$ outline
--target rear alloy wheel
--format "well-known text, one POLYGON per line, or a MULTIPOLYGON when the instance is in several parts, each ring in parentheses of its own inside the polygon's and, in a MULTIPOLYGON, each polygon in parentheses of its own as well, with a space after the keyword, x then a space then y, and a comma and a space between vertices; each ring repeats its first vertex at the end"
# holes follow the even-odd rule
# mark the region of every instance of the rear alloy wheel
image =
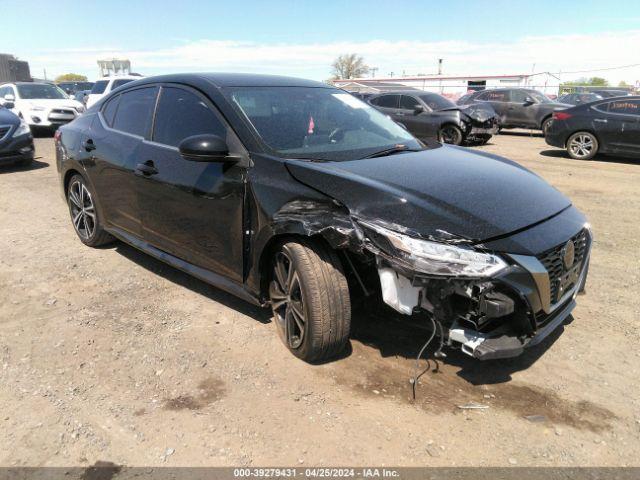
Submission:
POLYGON ((571 158, 582 160, 588 160, 593 158, 597 153, 599 146, 598 142, 595 136, 588 132, 579 132, 570 136, 567 142, 566 147, 568 153, 571 158))
POLYGON ((325 360, 335 356, 344 349, 349 337, 351 309, 347 281, 336 253, 324 245, 306 240, 283 243, 275 254, 273 260, 273 272, 269 288, 269 296, 278 333, 282 341, 293 354, 306 361, 311 362, 325 360))
POLYGON ((440 138, 443 143, 451 144, 456 145, 460 145, 463 140, 463 135, 461 129, 454 125, 446 125, 441 128, 440 133, 440 138))
POLYGON ((112 241, 113 237, 103 230, 98 215, 93 196, 88 187, 84 179, 79 175, 74 175, 70 180, 67 192, 67 197, 71 220, 77 235, 84 244, 92 247, 96 247, 112 241))

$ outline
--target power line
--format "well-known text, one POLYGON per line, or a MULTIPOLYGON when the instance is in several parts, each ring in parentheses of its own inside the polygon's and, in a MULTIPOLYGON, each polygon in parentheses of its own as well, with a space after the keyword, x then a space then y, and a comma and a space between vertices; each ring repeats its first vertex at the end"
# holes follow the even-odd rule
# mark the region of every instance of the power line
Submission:
POLYGON ((615 70, 636 67, 640 67, 640 64, 631 64, 629 65, 625 65, 621 66, 604 68, 588 70, 572 71, 568 71, 554 72, 552 73, 558 74, 562 74, 562 75, 566 74, 587 73, 605 71, 615 70))

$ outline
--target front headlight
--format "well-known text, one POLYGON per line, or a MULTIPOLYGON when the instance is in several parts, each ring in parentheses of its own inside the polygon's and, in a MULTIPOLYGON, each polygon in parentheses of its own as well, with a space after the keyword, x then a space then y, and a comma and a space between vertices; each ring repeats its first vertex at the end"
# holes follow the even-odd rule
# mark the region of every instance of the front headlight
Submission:
POLYGON ((84 113, 85 111, 85 107, 81 106, 78 106, 74 107, 77 112, 80 113, 84 113))
POLYGON ((431 275, 466 277, 486 277, 491 276, 508 267, 507 263, 496 255, 476 251, 468 247, 450 245, 411 237, 385 228, 380 226, 367 223, 363 224, 366 228, 374 231, 377 238, 370 238, 377 246, 392 256, 396 256, 413 267, 416 271, 431 275))
POLYGON ((12 137, 13 138, 30 133, 30 129, 27 123, 22 120, 20 124, 13 134, 12 137))

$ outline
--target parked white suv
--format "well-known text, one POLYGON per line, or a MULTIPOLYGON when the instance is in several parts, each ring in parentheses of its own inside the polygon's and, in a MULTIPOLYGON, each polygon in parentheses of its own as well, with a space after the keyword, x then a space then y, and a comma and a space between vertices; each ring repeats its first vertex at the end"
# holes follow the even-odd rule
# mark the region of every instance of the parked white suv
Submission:
POLYGON ((129 82, 141 79, 141 76, 131 75, 120 75, 118 76, 107 77, 96 81, 86 99, 86 107, 89 108, 104 96, 111 92, 113 90, 129 82))
POLYGON ((31 129, 40 127, 45 128, 56 128, 73 120, 85 111, 85 107, 78 101, 70 99, 66 93, 55 85, 47 83, 25 82, 17 82, 0 85, 0 104, 7 107, 26 122, 31 129))

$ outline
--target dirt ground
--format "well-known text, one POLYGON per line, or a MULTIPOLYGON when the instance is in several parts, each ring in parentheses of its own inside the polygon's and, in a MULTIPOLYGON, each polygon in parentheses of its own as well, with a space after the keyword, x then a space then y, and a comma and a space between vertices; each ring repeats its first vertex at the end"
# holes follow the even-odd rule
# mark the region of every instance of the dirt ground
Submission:
POLYGON ((412 359, 427 333, 387 319, 356 315, 351 344, 343 358, 315 367, 295 359, 280 343, 268 312, 251 306, 120 243, 101 249, 85 248, 76 237, 59 190, 51 137, 35 140, 39 159, 32 168, 0 168, 0 465, 58 466, 87 465, 100 461, 129 465, 274 465, 481 466, 485 465, 602 466, 638 465, 640 446, 640 281, 640 163, 610 157, 581 163, 546 145, 541 137, 514 133, 497 136, 483 150, 510 157, 539 174, 569 196, 590 219, 596 232, 589 282, 570 323, 542 345, 515 360, 480 363, 453 351, 438 369, 423 376, 415 403, 411 398, 412 359), (458 407, 473 401, 487 409, 466 410, 458 407))

